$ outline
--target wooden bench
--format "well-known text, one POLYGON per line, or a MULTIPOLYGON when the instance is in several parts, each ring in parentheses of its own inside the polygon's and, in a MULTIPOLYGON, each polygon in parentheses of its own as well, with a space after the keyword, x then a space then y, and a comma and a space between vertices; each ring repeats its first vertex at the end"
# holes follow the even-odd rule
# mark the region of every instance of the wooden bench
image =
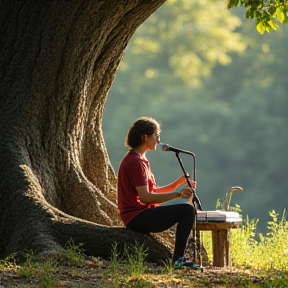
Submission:
POLYGON ((201 243, 200 235, 200 231, 212 231, 212 238, 213 260, 213 266, 222 267, 227 267, 231 265, 230 254, 229 239, 230 229, 235 229, 239 228, 242 222, 241 221, 237 222, 197 222, 196 227, 196 234, 197 240, 201 243))

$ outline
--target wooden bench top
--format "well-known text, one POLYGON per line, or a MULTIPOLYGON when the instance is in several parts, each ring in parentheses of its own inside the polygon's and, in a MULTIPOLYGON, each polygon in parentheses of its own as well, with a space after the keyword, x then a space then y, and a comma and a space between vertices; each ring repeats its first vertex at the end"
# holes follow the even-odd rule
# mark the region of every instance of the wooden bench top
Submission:
POLYGON ((214 222, 197 222, 196 225, 196 230, 202 231, 206 231, 223 230, 221 229, 227 230, 232 229, 236 229, 240 227, 242 223, 242 221, 232 222, 216 222, 212 221, 214 222))

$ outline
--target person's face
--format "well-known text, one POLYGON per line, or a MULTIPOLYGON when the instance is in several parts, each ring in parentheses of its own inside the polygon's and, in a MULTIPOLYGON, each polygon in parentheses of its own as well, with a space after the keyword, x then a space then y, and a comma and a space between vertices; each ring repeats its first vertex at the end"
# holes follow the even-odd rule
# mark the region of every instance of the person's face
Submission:
POLYGON ((147 136, 146 141, 147 149, 152 150, 156 150, 156 145, 160 143, 160 135, 161 131, 158 131, 156 132, 151 135, 147 136))

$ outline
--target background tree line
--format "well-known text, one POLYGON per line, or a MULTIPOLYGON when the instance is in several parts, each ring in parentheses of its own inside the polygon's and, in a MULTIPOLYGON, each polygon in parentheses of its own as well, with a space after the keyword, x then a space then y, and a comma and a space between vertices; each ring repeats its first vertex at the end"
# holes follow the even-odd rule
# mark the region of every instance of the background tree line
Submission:
MULTIPOLYGON (((231 186, 239 185, 244 188, 244 192, 235 192, 231 202, 241 205, 243 217, 260 219, 258 229, 264 231, 269 220, 268 211, 275 209, 280 215, 287 206, 286 195, 288 184, 287 143, 288 138, 287 127, 288 117, 287 48, 288 41, 287 27, 283 26, 277 32, 261 35, 256 31, 253 21, 245 20, 244 9, 238 8, 228 12, 222 0, 212 2, 180 0, 167 2, 140 27, 130 42, 107 101, 103 122, 104 135, 110 159, 116 173, 120 162, 127 150, 124 143, 127 130, 135 119, 141 116, 152 116, 162 123, 161 141, 194 152, 197 158, 196 169, 197 192, 202 202, 203 210, 214 210, 216 202, 231 186)), ((175 156, 170 152, 155 151, 148 154, 158 185, 163 185, 180 176, 182 172, 175 156)), ((192 173, 193 162, 190 156, 180 154, 187 172, 192 173)))

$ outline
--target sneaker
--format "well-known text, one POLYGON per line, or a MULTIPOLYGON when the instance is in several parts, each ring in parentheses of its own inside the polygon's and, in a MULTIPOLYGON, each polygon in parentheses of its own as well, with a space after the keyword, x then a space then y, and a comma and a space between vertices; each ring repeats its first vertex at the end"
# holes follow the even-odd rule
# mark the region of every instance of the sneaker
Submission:
POLYGON ((184 267, 188 267, 195 270, 201 269, 201 266, 197 264, 196 264, 193 262, 188 260, 184 257, 180 257, 177 261, 174 262, 174 265, 175 269, 182 269, 184 267))

